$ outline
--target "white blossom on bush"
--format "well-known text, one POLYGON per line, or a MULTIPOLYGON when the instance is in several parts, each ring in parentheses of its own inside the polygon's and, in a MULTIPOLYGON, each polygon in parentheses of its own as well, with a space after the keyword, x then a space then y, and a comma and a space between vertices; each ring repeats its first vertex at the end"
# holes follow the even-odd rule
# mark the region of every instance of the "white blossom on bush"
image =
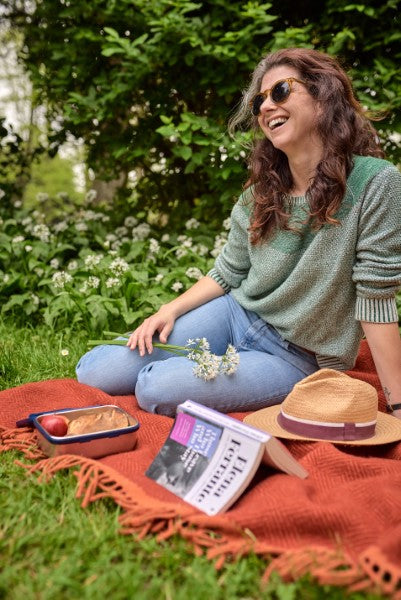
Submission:
POLYGON ((121 247, 123 242, 121 241, 123 240, 115 240, 111 245, 112 250, 114 250, 117 254, 117 252, 121 247))
POLYGON ((88 287, 95 288, 97 288, 100 284, 100 280, 98 277, 94 276, 89 276, 87 281, 88 287))
POLYGON ((185 235, 180 235, 177 237, 178 243, 179 241, 181 245, 186 248, 191 248, 193 245, 193 240, 192 238, 185 235))
POLYGON ((202 278, 204 276, 203 275, 200 269, 196 267, 189 267, 186 271, 186 273, 185 273, 187 277, 198 280, 202 278))
POLYGON ((132 239, 135 241, 142 241, 146 239, 149 235, 150 231, 150 225, 146 223, 142 223, 132 229, 132 239))
POLYGON ((25 237, 21 235, 17 235, 12 239, 12 243, 20 243, 24 241, 25 239, 25 237))
POLYGON ((164 276, 162 273, 158 273, 155 277, 155 279, 154 277, 156 283, 160 283, 163 280, 164 276))
POLYGON ((124 221, 124 223, 125 227, 130 228, 131 228, 137 225, 138 224, 138 220, 135 217, 131 216, 127 216, 124 221))
POLYGON ((167 233, 166 233, 162 235, 161 240, 164 244, 164 242, 168 242, 170 239, 170 235, 167 233))
POLYGON ((78 262, 76 260, 72 260, 68 263, 67 268, 68 270, 72 271, 77 269, 78 267, 78 262))
POLYGON ((49 242, 50 236, 50 229, 44 224, 38 224, 33 227, 32 231, 32 235, 37 238, 44 242, 49 242))
POLYGON ((122 226, 115 228, 115 233, 117 237, 122 237, 127 235, 128 234, 128 230, 127 227, 123 226, 122 226))
POLYGON ((104 215, 105 217, 104 213, 100 212, 96 212, 92 210, 86 210, 81 213, 83 218, 87 221, 103 221, 104 215))
POLYGON ((129 270, 129 265, 123 258, 119 257, 110 262, 109 269, 114 275, 118 276, 129 270))
POLYGON ((31 252, 33 248, 31 245, 27 244, 26 246, 25 244, 25 251, 27 252, 31 252))
POLYGON ((55 233, 59 233, 63 232, 68 229, 68 225, 67 221, 63 220, 64 221, 60 221, 54 224, 53 229, 55 233))
POLYGON ((230 230, 231 226, 231 217, 227 217, 223 222, 223 228, 226 230, 230 230))
POLYGON ((56 258, 54 258, 50 260, 50 266, 54 269, 58 269, 60 265, 60 263, 58 259, 56 258))
POLYGON ((88 270, 92 269, 99 264, 103 257, 103 255, 99 254, 98 255, 90 254, 91 255, 86 256, 84 260, 85 265, 88 270))
POLYGON ((158 241, 154 238, 150 238, 149 241, 149 252, 153 255, 158 253, 160 249, 160 245, 158 241))
POLYGON ((178 281, 176 281, 176 282, 172 284, 171 289, 175 292, 176 292, 180 291, 183 287, 183 283, 178 281))
POLYGON ((88 225, 84 222, 80 221, 82 222, 79 222, 75 223, 75 227, 78 232, 84 232, 88 230, 88 225))
POLYGON ((180 259, 186 256, 188 253, 187 249, 183 248, 178 248, 175 252, 175 257, 176 255, 177 259, 180 259))
POLYGON ((115 277, 110 277, 106 280, 105 284, 107 288, 111 288, 119 286, 120 284, 121 283, 119 278, 115 277))
POLYGON ((185 224, 186 229, 196 229, 200 226, 200 222, 195 218, 190 218, 185 224))
POLYGON ((206 245, 202 244, 198 244, 193 247, 193 252, 199 256, 205 256, 209 253, 209 249, 206 245))
POLYGON ((71 282, 72 280, 72 276, 68 273, 64 271, 58 271, 53 274, 52 278, 52 282, 55 288, 64 288, 65 284, 71 282))
POLYGON ((212 257, 217 257, 220 253, 226 242, 227 242, 227 238, 223 235, 220 234, 216 236, 213 249, 211 252, 212 257))

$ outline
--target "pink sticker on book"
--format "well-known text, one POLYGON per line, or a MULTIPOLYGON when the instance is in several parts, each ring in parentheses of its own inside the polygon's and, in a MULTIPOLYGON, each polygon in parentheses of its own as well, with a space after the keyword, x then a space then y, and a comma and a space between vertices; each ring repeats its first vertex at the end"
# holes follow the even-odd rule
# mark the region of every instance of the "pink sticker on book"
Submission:
POLYGON ((187 445, 192 433, 194 427, 196 422, 196 418, 184 413, 178 413, 175 422, 173 429, 169 437, 180 444, 187 445))

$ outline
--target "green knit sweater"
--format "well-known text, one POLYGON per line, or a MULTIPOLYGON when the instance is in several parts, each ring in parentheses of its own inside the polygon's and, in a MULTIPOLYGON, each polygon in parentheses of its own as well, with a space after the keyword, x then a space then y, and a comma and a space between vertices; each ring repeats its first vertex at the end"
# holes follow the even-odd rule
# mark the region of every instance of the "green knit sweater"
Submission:
POLYGON ((246 309, 253 311, 275 328, 284 339, 316 353, 319 366, 343 370, 353 367, 362 335, 361 321, 383 323, 398 322, 395 294, 401 283, 401 173, 390 163, 381 159, 357 156, 347 182, 347 192, 336 217, 341 221, 341 225, 326 225, 316 232, 312 231, 309 225, 301 225, 309 207, 305 197, 289 197, 287 207, 291 213, 290 223, 296 224, 301 233, 280 230, 266 243, 254 246, 250 244, 248 232, 250 213, 252 209, 252 196, 249 190, 243 194, 233 208, 228 240, 215 262, 214 268, 208 273, 226 292, 230 291, 236 300, 246 309))

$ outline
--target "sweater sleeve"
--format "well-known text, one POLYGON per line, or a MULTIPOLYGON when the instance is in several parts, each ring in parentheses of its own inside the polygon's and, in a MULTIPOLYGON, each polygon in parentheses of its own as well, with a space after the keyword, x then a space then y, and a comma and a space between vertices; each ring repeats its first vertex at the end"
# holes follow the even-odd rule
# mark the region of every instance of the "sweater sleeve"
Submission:
POLYGON ((353 271, 353 279, 356 285, 357 298, 355 316, 356 320, 381 323, 398 322, 398 316, 395 295, 401 284, 401 173, 394 166, 389 166, 374 177, 367 187, 362 203, 356 251, 356 260, 353 271))
POLYGON ((237 288, 246 277, 250 267, 250 261, 248 245, 249 207, 242 195, 233 208, 231 215, 231 226, 227 241, 218 257, 216 259, 214 266, 208 273, 227 293, 232 288, 237 288))

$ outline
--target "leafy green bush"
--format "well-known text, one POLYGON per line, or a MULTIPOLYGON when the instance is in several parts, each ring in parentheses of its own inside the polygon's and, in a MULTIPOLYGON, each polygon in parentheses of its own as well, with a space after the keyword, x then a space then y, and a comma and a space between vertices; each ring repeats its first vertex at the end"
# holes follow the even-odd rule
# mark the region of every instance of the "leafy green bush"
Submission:
MULTIPOLYGON (((160 305, 187 289, 211 268, 215 257, 224 244, 229 226, 229 219, 224 220, 220 233, 212 232, 195 218, 188 219, 182 231, 173 231, 168 224, 155 226, 132 215, 125 218, 124 225, 115 227, 112 220, 112 211, 93 206, 94 194, 90 191, 82 208, 57 220, 47 221, 43 212, 37 210, 30 214, 22 206, 16 206, 14 218, 0 217, 0 293, 1 313, 5 318, 11 317, 16 324, 45 324, 55 330, 86 330, 90 337, 97 336, 104 330, 127 331, 158 309, 160 305)), ((49 200, 47 194, 38 194, 44 207, 49 200)), ((401 315, 401 295, 398 304, 401 315)))
MULTIPOLYGON (((2 217, 0 239, 0 292, 1 312, 6 317, 12 316, 15 323, 46 323, 50 328, 86 329, 91 336, 106 329, 126 331, 172 298, 178 292, 182 292, 208 271, 213 261, 213 257, 224 241, 224 234, 213 235, 194 218, 187 220, 184 230, 176 234, 167 226, 153 226, 132 216, 126 217, 124 224, 115 228, 110 213, 90 205, 95 196, 89 191, 84 208, 55 221, 47 222, 44 213, 37 210, 30 215, 21 207, 16 207, 14 218, 2 217)), ((46 204, 48 197, 43 193, 38 200, 46 204)))
POLYGON ((83 140, 86 150, 86 161, 97 177, 120 181, 120 202, 115 199, 116 211, 125 219, 127 207, 126 198, 131 195, 127 173, 136 172, 134 199, 139 210, 164 212, 180 227, 192 216, 216 226, 227 213, 247 176, 239 139, 231 141, 226 134, 227 120, 240 99, 242 90, 248 83, 250 73, 261 57, 269 51, 294 45, 313 47, 337 55, 351 74, 359 97, 368 108, 389 111, 378 127, 388 155, 397 164, 401 158, 401 144, 395 132, 400 131, 401 85, 400 0, 350 2, 346 0, 322 0, 251 2, 171 0, 67 1, 44 0, 34 3, 5 0, 3 15, 23 40, 20 56, 33 84, 36 103, 46 108, 48 149, 53 155, 70 134, 83 140))

